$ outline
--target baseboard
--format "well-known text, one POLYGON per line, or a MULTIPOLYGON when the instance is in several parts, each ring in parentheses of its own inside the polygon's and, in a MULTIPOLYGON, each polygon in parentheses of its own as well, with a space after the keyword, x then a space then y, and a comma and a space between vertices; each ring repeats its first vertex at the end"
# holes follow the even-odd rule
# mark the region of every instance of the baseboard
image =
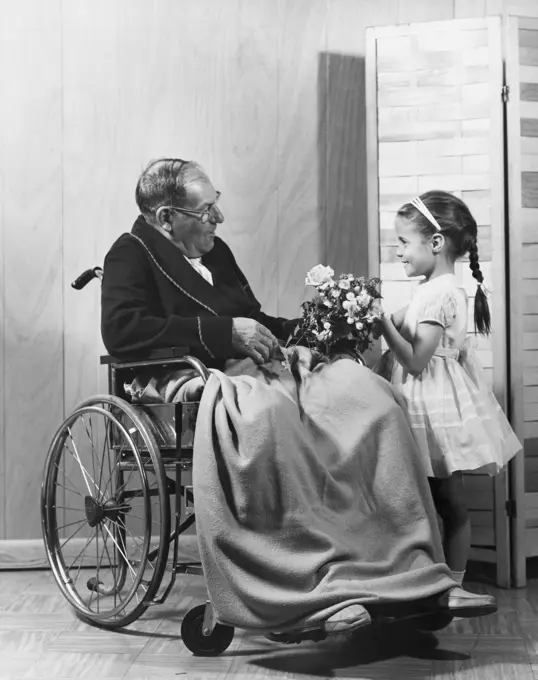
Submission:
MULTIPOLYGON (((48 569, 49 565, 46 555, 43 539, 19 539, 17 540, 0 540, 0 570, 48 569)), ((198 544, 196 535, 186 535, 179 538, 178 543, 179 560, 184 561, 190 561, 195 562, 199 560, 198 544)), ((73 559, 83 551, 87 539, 74 537, 64 549, 65 560, 73 559)), ((90 545, 88 549, 89 560, 85 561, 84 566, 95 566, 90 545)))

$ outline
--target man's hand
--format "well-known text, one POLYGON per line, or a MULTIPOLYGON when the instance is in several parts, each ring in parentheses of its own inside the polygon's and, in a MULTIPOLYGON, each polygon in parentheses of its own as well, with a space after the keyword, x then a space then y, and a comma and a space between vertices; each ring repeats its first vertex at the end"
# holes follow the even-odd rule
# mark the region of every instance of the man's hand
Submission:
POLYGON ((247 356, 252 358, 256 363, 261 364, 267 362, 278 347, 278 341, 267 328, 253 319, 239 317, 232 320, 232 346, 240 356, 247 356))

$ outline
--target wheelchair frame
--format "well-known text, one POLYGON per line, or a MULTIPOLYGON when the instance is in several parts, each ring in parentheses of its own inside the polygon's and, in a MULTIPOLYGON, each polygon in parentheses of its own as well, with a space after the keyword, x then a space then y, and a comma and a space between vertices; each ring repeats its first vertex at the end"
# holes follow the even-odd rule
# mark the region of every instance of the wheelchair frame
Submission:
MULTIPOLYGON (((41 509, 43 536, 48 560, 58 585, 80 618, 92 625, 110 629, 121 628, 137 620, 149 606, 163 604, 172 590, 178 574, 204 575, 200 562, 180 562, 179 557, 179 537, 196 522, 192 486, 185 484, 186 473, 192 469, 195 425, 199 402, 186 402, 155 404, 134 404, 128 401, 123 386, 126 373, 149 368, 189 366, 193 369, 191 377, 199 376, 205 386, 210 374, 203 362, 188 354, 188 348, 177 347, 152 352, 143 360, 121 361, 107 355, 101 357, 100 363, 107 366, 109 395, 93 397, 81 403, 59 428, 48 451, 41 496, 41 509), (89 492, 84 498, 85 520, 92 529, 96 527, 96 544, 99 536, 99 524, 112 535, 106 524, 112 524, 114 560, 107 554, 113 570, 120 561, 119 576, 114 575, 113 586, 107 589, 99 578, 99 565, 96 576, 87 580, 86 587, 91 594, 89 604, 77 590, 63 555, 58 529, 57 510, 61 507, 56 501, 60 450, 65 444, 79 463, 89 492), (109 419, 113 419, 119 433, 138 449, 138 454, 133 450, 135 461, 119 446, 117 437, 106 428, 105 440, 116 453, 115 474, 122 490, 123 472, 138 467, 143 485, 147 485, 146 468, 158 478, 156 488, 123 489, 115 499, 107 498, 83 465, 72 432, 76 417, 91 414, 103 415, 106 406, 110 407, 109 419), (126 582, 126 575, 137 561, 128 559, 125 511, 132 499, 143 497, 147 509, 152 496, 158 496, 162 524, 158 546, 150 550, 147 530, 141 550, 142 558, 151 563, 156 562, 150 582, 143 580, 144 564, 137 583, 146 584, 145 594, 131 612, 122 615, 121 605, 127 607, 136 594, 134 586, 123 602, 120 594, 126 582), (92 607, 93 594, 114 597, 114 608, 104 613, 92 607), (171 574, 164 590, 158 594, 171 556, 171 574), (175 495, 173 527, 170 521, 170 495, 175 495), (173 432, 163 430, 159 423, 174 422, 173 432), (185 502, 186 516, 182 517, 182 498, 185 502), (174 470, 176 479, 171 479, 167 473, 174 470), (116 590, 121 604, 116 607, 116 590)), ((217 623, 212 604, 208 601, 188 611, 182 622, 181 632, 184 643, 194 655, 213 656, 222 653, 233 640, 234 628, 217 623)), ((102 269, 97 267, 83 273, 72 285, 76 289, 81 289, 94 278, 102 279, 102 269)), ((67 486, 67 479, 63 471, 63 480, 67 486)))

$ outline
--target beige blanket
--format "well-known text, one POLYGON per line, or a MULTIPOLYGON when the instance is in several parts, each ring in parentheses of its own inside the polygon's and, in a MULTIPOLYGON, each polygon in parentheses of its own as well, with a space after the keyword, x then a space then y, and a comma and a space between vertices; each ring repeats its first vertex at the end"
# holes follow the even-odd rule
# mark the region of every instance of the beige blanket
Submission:
POLYGON ((346 359, 310 370, 311 356, 307 349, 299 348, 301 360, 293 363, 293 373, 277 364, 259 370, 246 360, 231 376, 215 370, 203 392, 196 430, 193 473, 198 542, 209 595, 220 622, 247 629, 282 631, 318 622, 349 603, 401 603, 437 595, 454 585, 444 561, 429 488, 404 411, 391 385, 368 369, 346 359))

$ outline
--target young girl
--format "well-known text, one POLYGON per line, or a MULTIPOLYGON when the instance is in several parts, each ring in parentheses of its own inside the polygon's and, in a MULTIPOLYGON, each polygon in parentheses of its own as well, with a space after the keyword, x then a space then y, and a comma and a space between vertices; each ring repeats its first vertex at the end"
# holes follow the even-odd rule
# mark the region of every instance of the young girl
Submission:
POLYGON ((389 378, 405 398, 413 431, 426 464, 436 507, 444 525, 445 558, 456 582, 462 584, 470 547, 470 523, 465 500, 462 471, 480 470, 494 475, 522 448, 498 403, 486 384, 481 370, 467 339, 468 300, 465 290, 458 286, 454 273, 454 261, 468 252, 472 274, 478 283, 474 308, 475 329, 481 334, 490 333, 490 314, 479 264, 477 242, 477 225, 468 208, 459 198, 442 191, 430 191, 402 206, 397 214, 395 224, 398 240, 397 253, 409 277, 424 276, 409 305, 391 317, 381 312, 380 328, 394 360, 389 378))

